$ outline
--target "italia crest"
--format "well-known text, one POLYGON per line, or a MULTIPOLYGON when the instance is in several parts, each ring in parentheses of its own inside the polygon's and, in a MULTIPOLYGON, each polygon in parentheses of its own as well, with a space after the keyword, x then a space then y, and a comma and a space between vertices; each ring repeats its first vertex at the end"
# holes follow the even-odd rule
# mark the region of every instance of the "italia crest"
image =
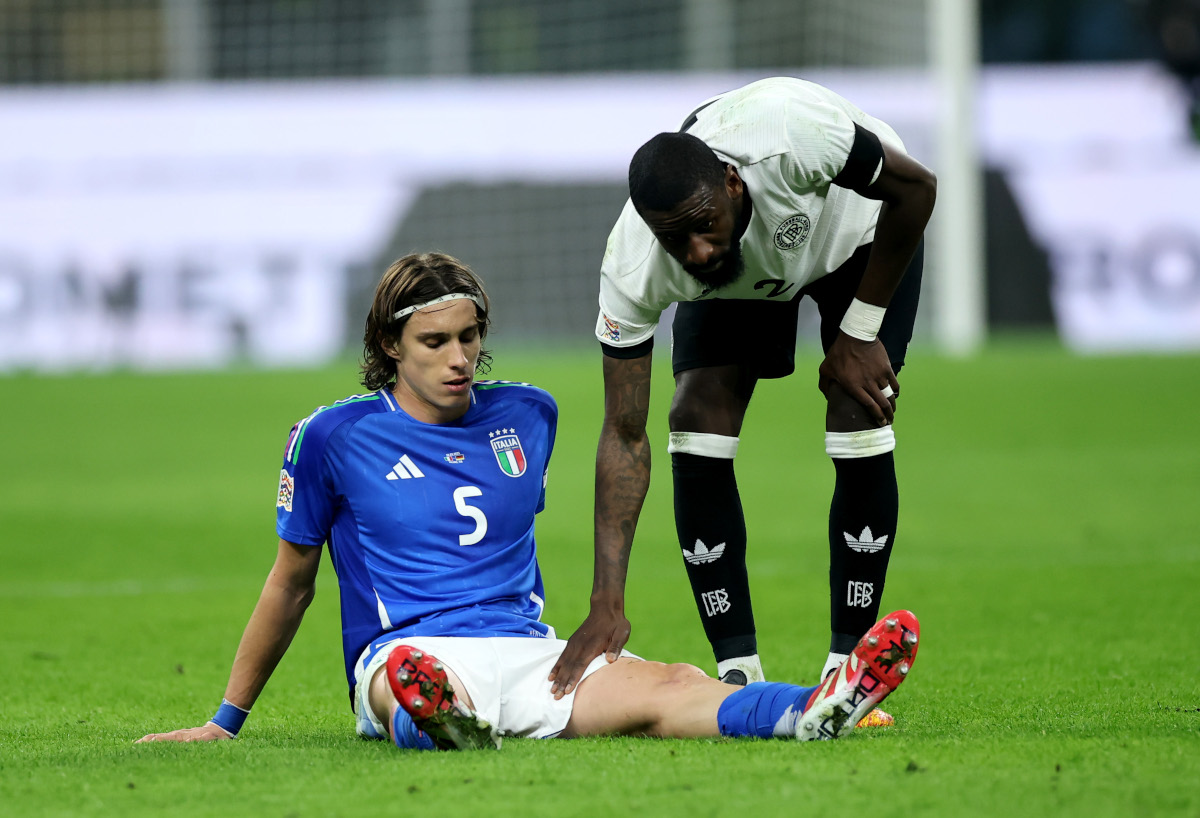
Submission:
POLYGON ((519 477, 525 473, 527 465, 527 460, 520 441, 513 428, 497 430, 489 434, 491 446, 501 470, 510 477, 519 477))

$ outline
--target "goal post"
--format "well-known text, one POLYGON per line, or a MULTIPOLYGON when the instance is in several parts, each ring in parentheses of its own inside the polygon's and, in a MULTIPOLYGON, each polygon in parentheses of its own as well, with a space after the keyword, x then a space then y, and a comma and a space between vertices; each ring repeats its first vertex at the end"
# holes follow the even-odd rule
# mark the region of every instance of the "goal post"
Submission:
POLYGON ((986 338, 986 274, 982 174, 977 138, 978 129, 976 99, 979 62, 978 0, 929 0, 933 69, 935 80, 937 107, 938 232, 933 247, 936 275, 933 312, 933 335, 940 350, 953 355, 967 355, 977 350, 986 338))

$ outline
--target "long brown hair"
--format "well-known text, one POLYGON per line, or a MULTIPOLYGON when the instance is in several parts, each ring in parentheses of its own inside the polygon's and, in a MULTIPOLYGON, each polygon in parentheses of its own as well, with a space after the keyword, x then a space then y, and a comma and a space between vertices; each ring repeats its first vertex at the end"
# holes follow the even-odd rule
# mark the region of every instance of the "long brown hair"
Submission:
MULTIPOLYGON (((361 382, 367 389, 376 390, 389 386, 396 378, 395 361, 384 351, 383 344, 387 341, 398 343, 404 327, 411 315, 398 319, 391 318, 397 311, 452 293, 462 293, 476 296, 484 307, 475 306, 481 342, 485 339, 490 323, 489 315, 490 303, 481 281, 469 267, 454 257, 441 253, 408 254, 393 262, 384 273, 377 287, 365 325, 363 361, 360 366, 361 382)), ((491 353, 481 347, 476 369, 481 375, 490 370, 491 353)))

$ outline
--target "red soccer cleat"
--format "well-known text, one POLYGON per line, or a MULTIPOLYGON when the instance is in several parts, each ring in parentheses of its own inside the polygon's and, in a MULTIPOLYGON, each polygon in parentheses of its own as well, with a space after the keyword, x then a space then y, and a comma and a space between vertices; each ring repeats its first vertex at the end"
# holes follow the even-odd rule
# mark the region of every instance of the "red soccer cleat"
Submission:
POLYGON ((904 681, 916 656, 919 638, 919 623, 911 611, 901 610, 889 614, 874 625, 860 641, 842 665, 824 681, 812 695, 796 727, 796 739, 801 740, 823 740, 836 738, 846 734, 904 681))
POLYGON ((458 701, 441 662, 431 655, 406 645, 399 645, 390 652, 387 663, 387 678, 393 693, 401 707, 411 716, 415 724, 432 738, 439 749, 500 749, 500 738, 490 723, 458 701))

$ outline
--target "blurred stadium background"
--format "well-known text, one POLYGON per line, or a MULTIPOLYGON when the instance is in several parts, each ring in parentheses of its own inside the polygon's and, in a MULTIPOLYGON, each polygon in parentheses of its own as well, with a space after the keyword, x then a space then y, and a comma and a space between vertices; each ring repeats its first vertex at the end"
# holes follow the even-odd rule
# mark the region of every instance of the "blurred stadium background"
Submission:
POLYGON ((1072 348, 1088 351, 1200 348, 1200 232, 1191 202, 1200 177, 1194 110, 1200 49, 1198 0, 647 0, 80 0, 0 0, 0 371, 320 364, 357 344, 366 299, 382 266, 405 251, 439 248, 464 258, 484 275, 497 302, 496 342, 589 343, 595 318, 596 276, 607 233, 625 197, 624 170, 632 150, 654 132, 673 128, 700 100, 755 78, 786 73, 823 82, 897 127, 912 153, 939 173, 942 193, 933 225, 921 339, 951 353, 970 352, 992 333, 1015 329, 1058 332, 1072 348))
MULTIPOLYGON (((1200 396, 1200 159, 1195 98, 1200 59, 1200 0, 105 0, 0 0, 0 403, 6 442, 0 460, 0 815, 345 815, 364 782, 377 782, 393 812, 524 816, 752 813, 878 811, 881 793, 912 815, 1057 816, 1200 815, 1200 646, 1191 636, 1200 572, 1194 510, 1200 454, 1185 426, 1200 396), (383 265, 406 250, 444 249, 482 272, 496 301, 497 376, 526 378, 553 391, 561 407, 551 502, 537 522, 550 621, 565 635, 585 616, 591 577, 592 461, 603 407, 593 329, 599 263, 633 150, 654 132, 673 128, 702 98, 773 73, 819 80, 892 123, 940 179, 917 353, 903 375, 903 553, 892 559, 886 601, 918 610, 927 629, 921 668, 895 703, 899 729, 802 756, 784 743, 511 741, 498 757, 399 758, 385 745, 355 741, 347 718, 331 562, 305 624, 258 704, 242 746, 129 745, 140 734, 196 724, 216 706, 236 642, 274 555, 273 508, 281 447, 290 423, 356 388, 352 363, 368 292, 383 265)), ((808 682, 825 656, 825 525, 829 480, 813 374, 819 359, 811 326, 803 328, 799 378, 759 386, 738 458, 761 643, 772 675, 808 682)), ((640 522, 627 604, 640 654, 713 666, 679 563, 663 449, 671 374, 659 354, 651 421, 658 466, 640 522)))

